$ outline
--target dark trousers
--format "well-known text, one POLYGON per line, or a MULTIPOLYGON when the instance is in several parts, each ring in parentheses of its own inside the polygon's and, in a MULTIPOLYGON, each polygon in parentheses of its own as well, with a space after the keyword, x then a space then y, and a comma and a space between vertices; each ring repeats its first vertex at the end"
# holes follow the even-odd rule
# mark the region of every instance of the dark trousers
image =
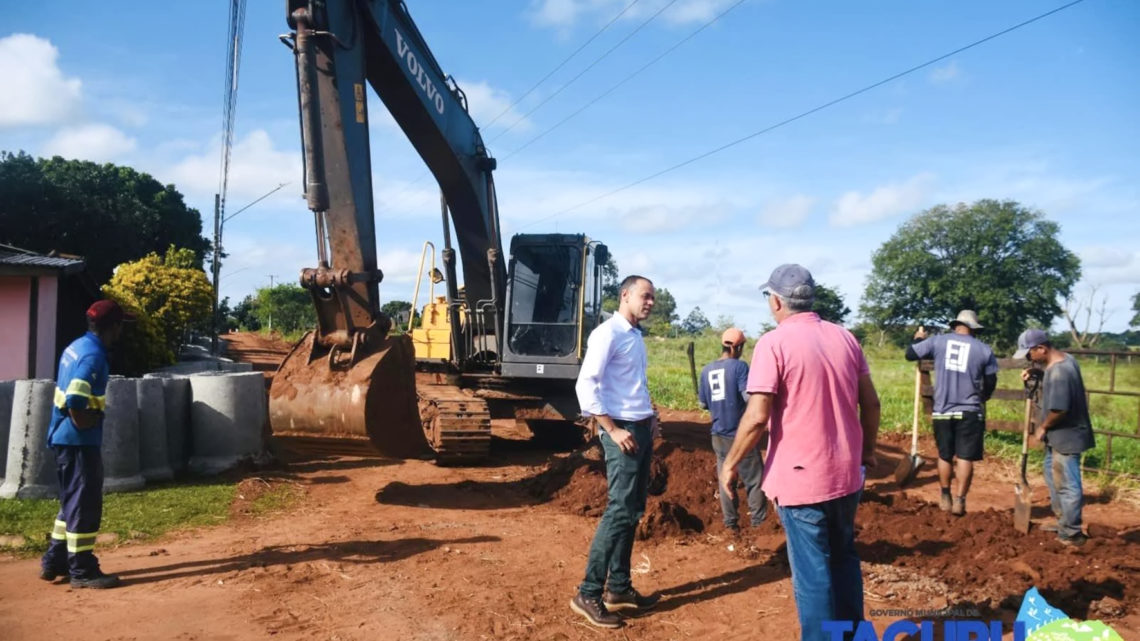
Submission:
MULTIPOLYGON (((750 524, 754 527, 759 526, 766 518, 768 509, 766 497, 760 488, 764 470, 764 464, 757 446, 742 458, 737 469, 740 481, 746 489, 750 515, 750 524)), ((735 438, 712 434, 712 445, 717 462, 718 493, 725 526, 731 528, 738 527, 737 493, 735 487, 731 494, 726 493, 719 482, 726 457, 732 446, 735 438)))
POLYGON ((102 490, 104 474, 100 448, 96 446, 52 446, 55 453, 60 491, 60 510, 55 523, 49 548, 42 558, 42 567, 58 574, 68 573, 72 578, 89 578, 100 574, 98 562, 93 551, 101 520, 103 499, 102 490))
POLYGON ((600 597, 607 586, 611 592, 621 593, 629 591, 632 587, 630 572, 632 550, 636 528, 645 511, 653 443, 649 420, 634 422, 615 420, 616 424, 632 433, 637 445, 637 453, 624 454, 604 429, 599 435, 605 456, 608 490, 608 503, 590 548, 585 577, 579 588, 580 594, 590 597, 600 597))

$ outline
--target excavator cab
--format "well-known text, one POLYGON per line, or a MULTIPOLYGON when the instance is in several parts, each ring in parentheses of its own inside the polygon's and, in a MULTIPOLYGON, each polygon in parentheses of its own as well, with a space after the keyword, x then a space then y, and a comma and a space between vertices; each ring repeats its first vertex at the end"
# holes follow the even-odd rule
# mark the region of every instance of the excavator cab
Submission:
POLYGON ((515 235, 511 243, 507 282, 505 338, 501 353, 501 375, 508 378, 576 379, 589 331, 597 325, 601 310, 601 269, 609 255, 605 246, 582 235, 554 234, 515 235))

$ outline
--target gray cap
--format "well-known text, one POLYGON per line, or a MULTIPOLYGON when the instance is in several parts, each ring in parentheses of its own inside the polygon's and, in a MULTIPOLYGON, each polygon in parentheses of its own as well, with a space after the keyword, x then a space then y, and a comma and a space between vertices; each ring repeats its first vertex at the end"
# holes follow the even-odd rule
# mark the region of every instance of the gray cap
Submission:
POLYGON ((961 310, 954 321, 953 319, 948 325, 952 328, 958 324, 964 325, 974 330, 982 330, 984 328, 979 322, 976 312, 972 310, 961 310))
POLYGON ((1024 359, 1032 348, 1049 342, 1048 334, 1043 330, 1039 329, 1028 329, 1021 333, 1018 339, 1018 349, 1013 356, 1014 359, 1024 359))
POLYGON ((777 267, 772 273, 767 282, 760 286, 762 290, 768 290, 787 300, 800 301, 811 301, 814 297, 814 290, 815 284, 811 273, 805 268, 797 264, 784 264, 777 267))

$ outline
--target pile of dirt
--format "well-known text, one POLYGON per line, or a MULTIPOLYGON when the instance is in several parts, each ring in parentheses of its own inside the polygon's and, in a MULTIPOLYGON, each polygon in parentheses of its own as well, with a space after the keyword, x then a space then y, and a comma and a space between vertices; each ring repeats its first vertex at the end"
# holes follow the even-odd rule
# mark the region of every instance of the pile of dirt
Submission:
MULTIPOLYGON (((715 467, 715 457, 711 451, 693 447, 683 447, 666 441, 657 448, 652 459, 647 508, 637 533, 639 540, 658 540, 687 536, 722 528, 715 467)), ((534 497, 545 500, 570 513, 591 517, 600 517, 607 504, 607 489, 604 464, 599 446, 555 460, 545 471, 529 481, 528 490, 534 497)), ((772 517, 762 529, 774 532, 779 529, 772 517)), ((748 509, 741 489, 740 505, 742 512, 748 509)))
POLYGON ((1094 536, 1083 548, 1070 548, 1058 542, 1055 535, 1035 528, 1026 536, 1012 529, 1012 512, 989 509, 956 518, 926 502, 904 494, 885 494, 867 491, 858 516, 858 546, 863 561, 913 569, 924 575, 958 587, 958 596, 975 604, 984 611, 1016 610, 1026 589, 1036 586, 1050 602, 1075 618, 1087 618, 1091 604, 1107 597, 1122 602, 1126 610, 1140 609, 1140 541, 1133 535, 1122 536, 1107 526, 1092 527, 1094 536))
MULTIPOLYGON (((891 568, 899 577, 878 576, 868 588, 886 595, 910 594, 926 585, 922 592, 951 604, 970 605, 984 616, 1007 617, 1016 611, 1026 590, 1035 585, 1049 601, 1078 619, 1100 614, 1105 602, 1121 613, 1140 611, 1140 532, 1119 533, 1109 526, 1091 525, 1092 539, 1081 549, 1060 545, 1055 535, 1035 529, 1025 536, 1012 529, 1012 512, 991 509, 954 517, 934 505, 906 493, 866 490, 857 517, 857 547, 866 567, 891 568), (935 586, 955 586, 953 591, 935 586)), ((715 457, 710 450, 666 442, 655 451, 648 506, 637 533, 640 540, 666 540, 722 530, 715 472, 715 457)), ((537 499, 574 514, 598 518, 606 507, 605 469, 600 450, 595 448, 556 459, 541 474, 528 480, 526 490, 537 499)), ((749 539, 774 550, 784 541, 774 509, 767 520, 757 531, 746 531, 749 539)))

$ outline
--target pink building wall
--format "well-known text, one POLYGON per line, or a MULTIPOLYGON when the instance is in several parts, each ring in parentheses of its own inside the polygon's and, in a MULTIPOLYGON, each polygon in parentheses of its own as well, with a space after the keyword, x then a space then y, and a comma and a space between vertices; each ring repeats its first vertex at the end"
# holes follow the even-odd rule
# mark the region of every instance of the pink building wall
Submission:
POLYGON ((32 276, 0 276, 0 325, 5 331, 0 332, 0 380, 35 378, 54 378, 58 288, 57 278, 53 276, 39 276, 37 310, 35 370, 29 373, 28 356, 32 328, 29 327, 32 276))

